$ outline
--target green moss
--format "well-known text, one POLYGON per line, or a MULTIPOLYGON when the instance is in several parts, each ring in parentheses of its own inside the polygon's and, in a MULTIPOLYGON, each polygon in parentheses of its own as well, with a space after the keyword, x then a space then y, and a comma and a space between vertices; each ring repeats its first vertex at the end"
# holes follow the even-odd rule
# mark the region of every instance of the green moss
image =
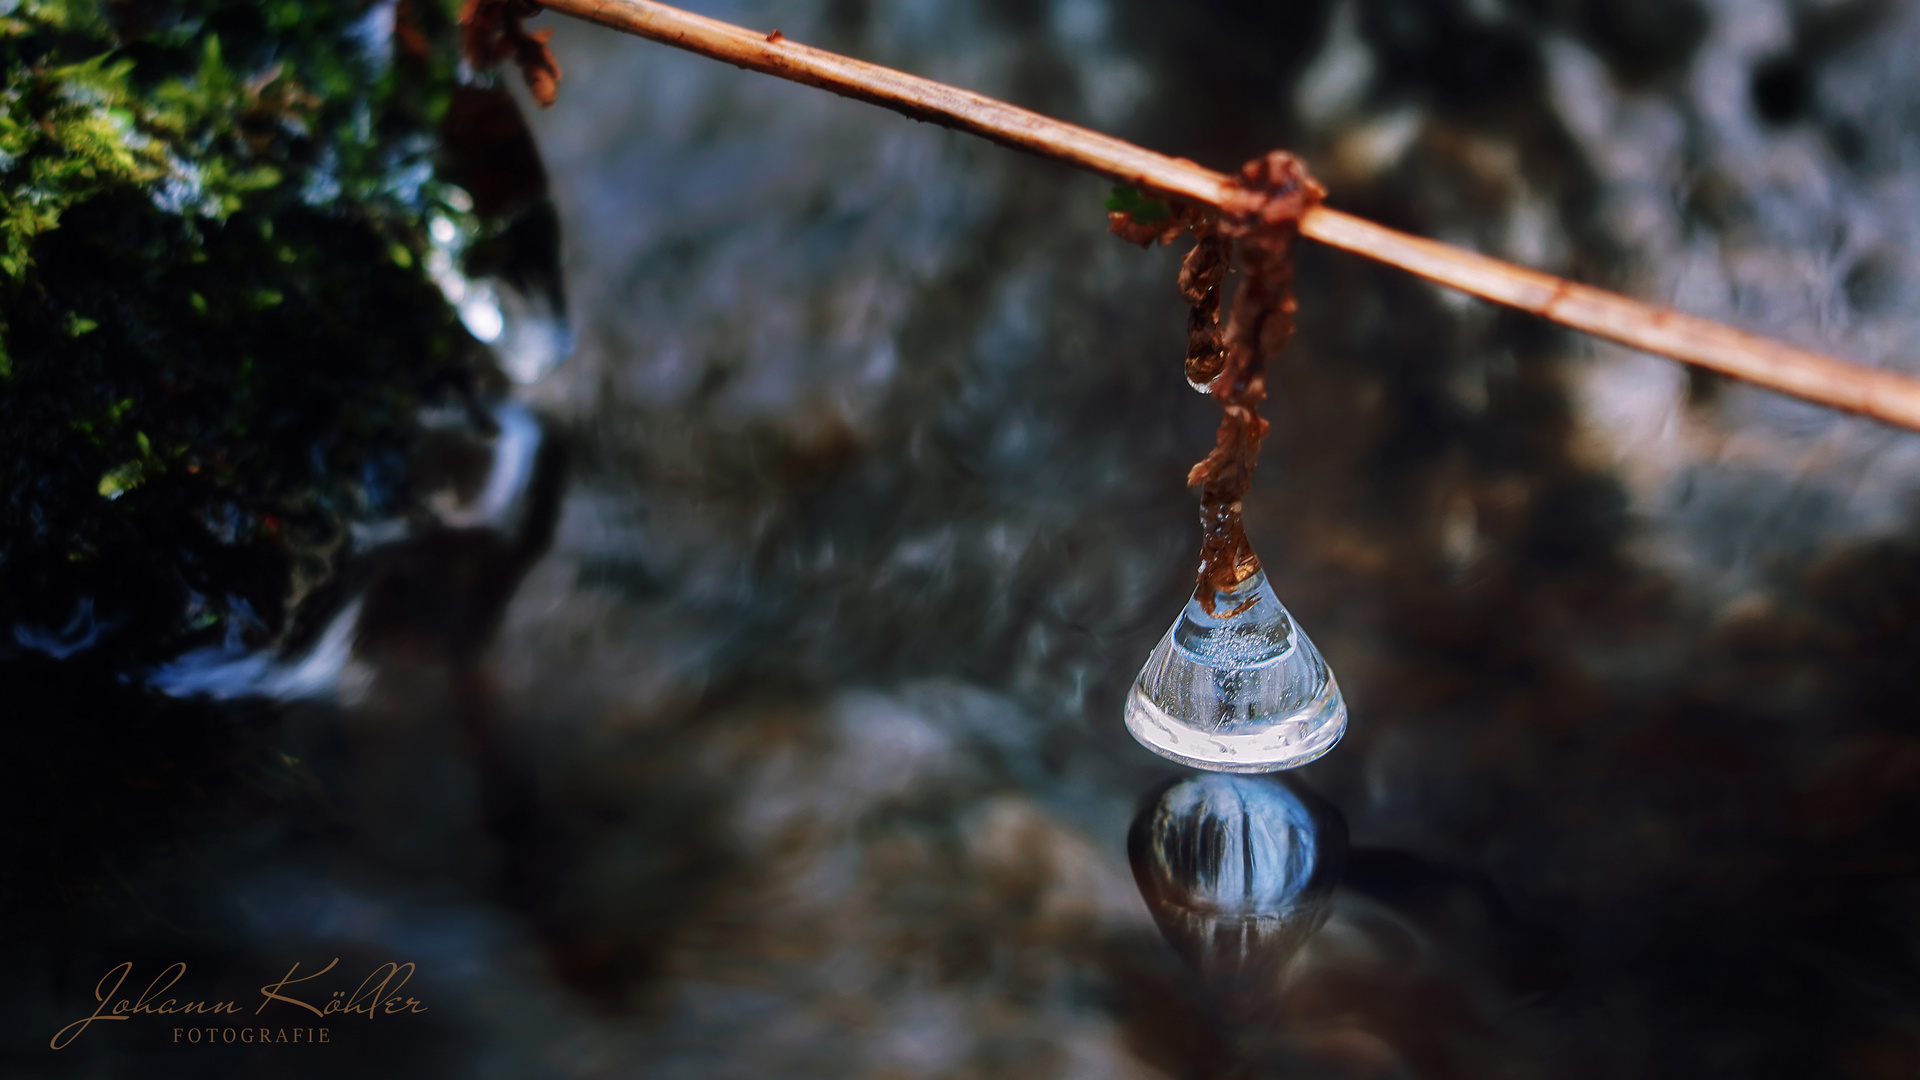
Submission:
POLYGON ((424 271, 427 217, 463 200, 434 177, 435 139, 455 82, 454 26, 445 7, 411 4, 429 49, 421 56, 377 35, 379 14, 365 4, 0 0, 0 508, 0 622, 60 626, 89 597, 129 655, 162 655, 241 616, 271 634, 283 623, 297 563, 335 548, 349 519, 394 512, 422 395, 471 378, 478 352, 424 271))

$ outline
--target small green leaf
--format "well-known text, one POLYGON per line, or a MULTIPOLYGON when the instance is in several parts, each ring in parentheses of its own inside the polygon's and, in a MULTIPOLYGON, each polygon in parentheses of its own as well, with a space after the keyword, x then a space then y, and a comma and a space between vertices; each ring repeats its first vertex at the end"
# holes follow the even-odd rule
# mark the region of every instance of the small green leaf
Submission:
POLYGON ((122 495, 138 486, 145 477, 139 461, 133 461, 121 465, 103 474, 97 486, 97 493, 110 501, 118 499, 122 495))
POLYGON ((1126 185, 1116 185, 1103 207, 1110 212, 1126 213, 1136 224, 1149 225, 1170 219, 1173 215, 1171 207, 1164 202, 1146 197, 1136 188, 1126 185))

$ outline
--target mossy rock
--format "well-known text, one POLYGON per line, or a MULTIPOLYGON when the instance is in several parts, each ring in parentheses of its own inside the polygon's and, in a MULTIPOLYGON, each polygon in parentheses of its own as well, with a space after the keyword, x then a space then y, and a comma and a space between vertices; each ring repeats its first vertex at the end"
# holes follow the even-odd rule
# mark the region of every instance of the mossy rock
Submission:
POLYGON ((84 645, 145 663, 233 631, 258 644, 283 631, 292 600, 327 576, 351 521, 396 514, 419 410, 437 395, 461 396, 489 363, 426 272, 432 218, 471 213, 471 199, 435 177, 436 139, 457 83, 455 14, 445 4, 174 3, 0 0, 0 198, 0 621, 0 649, 30 644, 55 653, 84 645))

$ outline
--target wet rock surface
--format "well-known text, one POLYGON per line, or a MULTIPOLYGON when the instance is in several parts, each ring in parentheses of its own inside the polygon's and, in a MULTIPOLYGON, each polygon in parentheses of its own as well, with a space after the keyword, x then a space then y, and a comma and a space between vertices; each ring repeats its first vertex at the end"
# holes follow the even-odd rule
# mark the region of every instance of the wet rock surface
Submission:
MULTIPOLYGON (((298 702, 166 698, 32 649, 7 762, 10 951, 4 1053, 22 1075, 879 1076, 1907 1076, 1920 1064, 1914 713, 1920 565, 1911 512, 1920 440, 1571 337, 1325 250, 1303 254, 1298 337, 1272 371, 1271 436, 1246 517, 1276 591, 1337 671, 1353 720, 1339 747, 1295 776, 1344 816, 1353 846, 1324 923, 1251 1010, 1228 1006, 1162 937, 1129 872, 1126 837, 1141 800, 1181 773, 1126 737, 1120 707, 1139 664, 1189 594, 1198 532, 1182 476, 1211 443, 1212 407, 1185 387, 1176 251, 1141 252, 1104 234, 1103 183, 859 105, 579 26, 560 25, 561 104, 532 119, 562 234, 574 357, 513 393, 540 433, 506 510, 484 514, 504 437, 446 451, 440 516, 370 567, 327 693, 298 702), (196 993, 258 1004, 258 986, 337 957, 352 975, 409 960, 428 1013, 339 1022, 329 1046, 174 1046, 168 1023, 98 1024, 57 1053, 46 1038, 89 1011, 99 974, 132 959, 138 983, 183 960, 196 993)), ((1342 209, 1862 359, 1901 367, 1920 352, 1911 306, 1916 8, 1872 3, 1349 0, 1291 5, 832 3, 704 6, 708 13, 975 88, 1220 167, 1281 144, 1304 154, 1342 209)))

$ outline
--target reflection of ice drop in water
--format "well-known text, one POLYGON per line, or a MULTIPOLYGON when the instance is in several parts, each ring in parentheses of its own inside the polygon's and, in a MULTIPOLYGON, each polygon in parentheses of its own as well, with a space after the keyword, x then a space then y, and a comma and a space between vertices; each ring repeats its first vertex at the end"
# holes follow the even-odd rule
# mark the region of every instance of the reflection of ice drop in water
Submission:
POLYGON ((1215 987, 1254 994, 1275 986, 1283 966, 1325 922, 1346 855, 1346 826, 1339 812, 1295 783, 1279 779, 1202 774, 1173 784, 1136 816, 1129 835, 1129 859, 1146 904, 1169 943, 1215 987))
POLYGON ((1168 758, 1199 769, 1248 773, 1289 769, 1311 761, 1328 751, 1345 731, 1348 710, 1328 665, 1274 594, 1263 571, 1256 571, 1232 590, 1216 593, 1213 616, 1194 598, 1152 652, 1129 694, 1124 722, 1143 745, 1168 758))

